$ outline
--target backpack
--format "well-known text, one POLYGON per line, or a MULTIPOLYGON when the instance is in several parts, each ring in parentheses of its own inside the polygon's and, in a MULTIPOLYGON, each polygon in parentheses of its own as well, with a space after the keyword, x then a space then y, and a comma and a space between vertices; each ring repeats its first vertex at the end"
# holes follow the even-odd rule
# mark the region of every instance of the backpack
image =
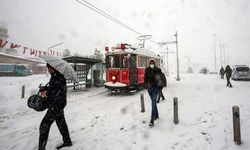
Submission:
POLYGON ((162 76, 163 73, 159 73, 155 75, 155 76, 157 87, 163 87, 164 85, 164 80, 162 76))
POLYGON ((166 77, 164 73, 162 73, 161 76, 161 78, 163 82, 163 86, 166 87, 167 86, 167 82, 166 77))

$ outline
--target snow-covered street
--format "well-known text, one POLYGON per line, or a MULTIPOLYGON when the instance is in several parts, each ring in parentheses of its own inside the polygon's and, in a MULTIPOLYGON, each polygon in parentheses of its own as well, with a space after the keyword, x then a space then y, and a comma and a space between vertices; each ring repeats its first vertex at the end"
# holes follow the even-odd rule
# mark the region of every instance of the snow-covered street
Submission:
MULTIPOLYGON (((161 101, 158 105, 160 119, 156 121, 155 126, 151 129, 148 125, 150 119, 151 109, 151 102, 146 90, 141 91, 128 95, 109 95, 104 87, 94 88, 68 93, 68 103, 65 110, 65 115, 72 140, 74 146, 63 149, 78 150, 179 150, 247 150, 250 146, 250 91, 250 82, 237 81, 232 81, 233 88, 226 87, 226 79, 222 80, 216 75, 190 74, 185 74, 181 76, 181 81, 176 81, 173 75, 168 78, 168 87, 164 89, 165 101, 161 101), (242 145, 236 145, 233 141, 232 108, 235 104, 240 107, 241 131, 242 145), (176 126, 173 122, 173 97, 178 97, 179 103, 179 122, 176 126), (141 114, 140 101, 140 93, 144 93, 146 112, 141 114)), ((37 88, 40 83, 46 84, 49 80, 49 76, 43 75, 35 75, 26 77, 0 77, 1 86, 0 87, 0 150, 37 150, 39 131, 39 125, 45 113, 46 112, 37 112, 27 107, 27 98, 33 93, 37 93, 37 88), (21 100, 21 86, 25 84, 26 90, 25 98, 21 100)), ((62 142, 61 136, 56 126, 56 122, 51 127, 47 149, 52 150, 62 142)))

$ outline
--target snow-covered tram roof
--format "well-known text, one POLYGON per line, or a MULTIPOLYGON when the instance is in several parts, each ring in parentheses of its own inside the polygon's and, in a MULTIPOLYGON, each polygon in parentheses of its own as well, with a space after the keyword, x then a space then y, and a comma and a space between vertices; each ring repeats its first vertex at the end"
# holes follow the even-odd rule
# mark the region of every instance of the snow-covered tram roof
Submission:
POLYGON ((138 48, 134 49, 130 48, 127 48, 123 50, 121 49, 115 49, 114 51, 110 51, 106 53, 106 55, 110 55, 121 54, 132 54, 141 55, 145 56, 152 57, 160 59, 160 55, 157 54, 157 53, 147 50, 149 49, 138 48))

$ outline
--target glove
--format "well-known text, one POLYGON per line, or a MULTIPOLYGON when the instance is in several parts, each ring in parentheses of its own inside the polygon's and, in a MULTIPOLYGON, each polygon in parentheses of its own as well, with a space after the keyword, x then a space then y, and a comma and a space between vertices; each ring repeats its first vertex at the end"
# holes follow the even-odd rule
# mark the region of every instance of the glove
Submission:
POLYGON ((42 84, 39 85, 39 89, 42 93, 44 91, 44 87, 46 86, 42 86, 42 84))

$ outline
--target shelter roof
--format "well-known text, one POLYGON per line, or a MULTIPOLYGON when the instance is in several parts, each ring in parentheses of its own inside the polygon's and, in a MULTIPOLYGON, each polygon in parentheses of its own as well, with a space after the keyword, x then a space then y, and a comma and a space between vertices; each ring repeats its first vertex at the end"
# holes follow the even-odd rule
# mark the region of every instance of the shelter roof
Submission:
POLYGON ((83 63, 89 65, 93 65, 99 63, 100 63, 103 61, 99 59, 85 57, 77 56, 68 56, 70 57, 61 58, 64 60, 70 63, 83 63))

